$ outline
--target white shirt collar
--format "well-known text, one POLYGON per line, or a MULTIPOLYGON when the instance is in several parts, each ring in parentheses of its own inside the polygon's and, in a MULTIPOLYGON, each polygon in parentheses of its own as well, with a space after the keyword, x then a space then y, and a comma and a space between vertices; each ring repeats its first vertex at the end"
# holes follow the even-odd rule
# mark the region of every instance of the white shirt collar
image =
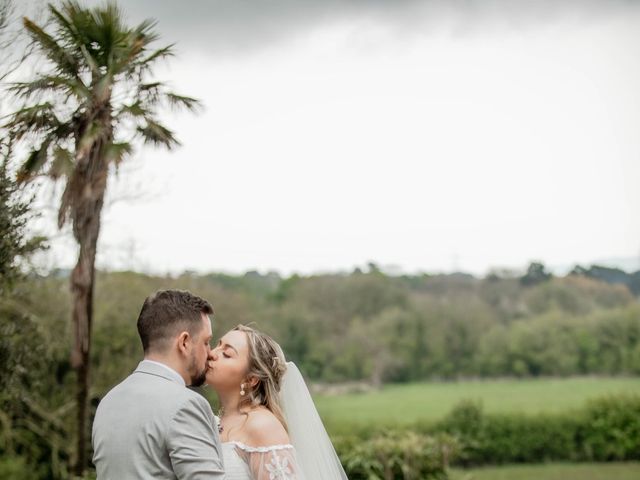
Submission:
POLYGON ((156 365, 160 366, 167 370, 168 373, 180 383, 184 386, 186 386, 186 382, 185 382, 183 377, 176 371, 172 368, 165 364, 157 361, 146 359, 144 359, 141 363, 147 362, 156 365))

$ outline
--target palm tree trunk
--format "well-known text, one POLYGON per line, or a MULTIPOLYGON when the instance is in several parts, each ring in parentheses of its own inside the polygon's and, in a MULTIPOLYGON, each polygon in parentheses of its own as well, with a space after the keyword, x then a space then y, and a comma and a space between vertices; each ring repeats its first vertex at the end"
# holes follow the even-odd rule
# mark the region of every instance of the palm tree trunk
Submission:
MULTIPOLYGON (((74 348, 72 354, 72 364, 77 372, 77 414, 76 461, 74 467, 74 473, 79 476, 83 475, 88 467, 89 437, 89 420, 90 352, 93 315, 93 300, 95 276, 95 262, 100 226, 100 220, 109 169, 100 158, 95 158, 86 174, 78 201, 74 206, 73 225, 74 235, 80 247, 78 260, 69 280, 72 297, 72 319, 74 331, 74 348)), ((97 156, 98 148, 93 154, 97 156)))
POLYGON ((93 312, 92 297, 94 278, 95 248, 91 249, 89 244, 89 249, 81 246, 79 258, 71 276, 71 289, 73 306, 72 315, 74 330, 74 349, 72 359, 72 363, 77 373, 77 389, 76 393, 77 407, 77 452, 75 472, 79 476, 83 474, 87 466, 87 432, 90 360, 91 329, 93 312))
POLYGON ((74 470, 75 474, 81 476, 86 470, 88 463, 88 415, 90 372, 90 357, 91 335, 93 315, 93 297, 95 274, 95 256, 100 224, 100 211, 103 203, 100 199, 96 214, 89 218, 83 233, 83 238, 79 239, 80 251, 78 261, 71 275, 71 290, 73 306, 72 313, 74 332, 74 350, 72 356, 72 363, 77 372, 77 390, 76 394, 77 406, 77 451, 76 464, 74 470))
MULTIPOLYGON (((73 469, 75 475, 82 477, 88 468, 89 434, 90 352, 93 317, 93 303, 95 276, 95 263, 98 239, 100 231, 101 217, 109 170, 108 163, 104 157, 103 145, 112 140, 111 107, 107 104, 94 110, 76 136, 75 154, 82 154, 80 140, 85 130, 95 118, 101 121, 106 128, 104 137, 94 142, 89 151, 77 159, 78 163, 63 195, 63 205, 60 212, 65 213, 65 204, 70 208, 73 227, 73 234, 79 246, 79 256, 70 278, 70 287, 72 299, 72 323, 74 331, 74 346, 71 357, 71 363, 77 373, 76 398, 76 460, 73 469)), ((61 215, 58 220, 64 220, 65 216, 61 215)))

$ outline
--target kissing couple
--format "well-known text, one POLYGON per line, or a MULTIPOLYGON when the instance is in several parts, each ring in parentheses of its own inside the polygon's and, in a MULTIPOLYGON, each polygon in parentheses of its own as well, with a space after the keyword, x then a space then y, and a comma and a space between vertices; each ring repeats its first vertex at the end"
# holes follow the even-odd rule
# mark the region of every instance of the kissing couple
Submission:
POLYGON ((98 405, 92 429, 93 460, 99 480, 159 479, 202 480, 338 480, 347 478, 320 418, 301 374, 293 362, 287 362, 280 346, 269 336, 250 327, 239 325, 225 334, 212 346, 211 305, 205 300, 186 291, 163 289, 145 299, 137 321, 137 326, 145 356, 133 373, 107 393, 98 405), (210 405, 204 397, 190 388, 208 384, 217 394, 222 407, 219 416, 214 416, 210 405))

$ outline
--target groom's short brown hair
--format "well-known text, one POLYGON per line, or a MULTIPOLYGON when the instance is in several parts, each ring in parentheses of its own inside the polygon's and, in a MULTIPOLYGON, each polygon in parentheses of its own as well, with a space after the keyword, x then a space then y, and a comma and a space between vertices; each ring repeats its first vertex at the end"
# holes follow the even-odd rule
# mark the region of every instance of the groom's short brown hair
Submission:
POLYGON ((182 331, 188 331, 192 336, 198 333, 202 326, 202 314, 213 314, 213 309, 209 302, 187 291, 177 290, 160 290, 146 298, 143 305, 137 321, 137 327, 143 346, 144 352, 152 351, 165 351, 171 340, 182 331))

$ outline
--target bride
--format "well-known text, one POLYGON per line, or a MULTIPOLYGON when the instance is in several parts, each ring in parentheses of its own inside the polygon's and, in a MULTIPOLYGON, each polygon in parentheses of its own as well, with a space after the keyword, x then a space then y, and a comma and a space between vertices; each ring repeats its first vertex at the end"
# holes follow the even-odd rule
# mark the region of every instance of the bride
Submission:
POLYGON ((250 327, 239 325, 223 336, 212 350, 209 358, 206 381, 216 392, 220 401, 221 409, 217 419, 227 480, 338 480, 347 478, 318 414, 301 374, 292 362, 287 363, 280 347, 271 337, 250 327))

